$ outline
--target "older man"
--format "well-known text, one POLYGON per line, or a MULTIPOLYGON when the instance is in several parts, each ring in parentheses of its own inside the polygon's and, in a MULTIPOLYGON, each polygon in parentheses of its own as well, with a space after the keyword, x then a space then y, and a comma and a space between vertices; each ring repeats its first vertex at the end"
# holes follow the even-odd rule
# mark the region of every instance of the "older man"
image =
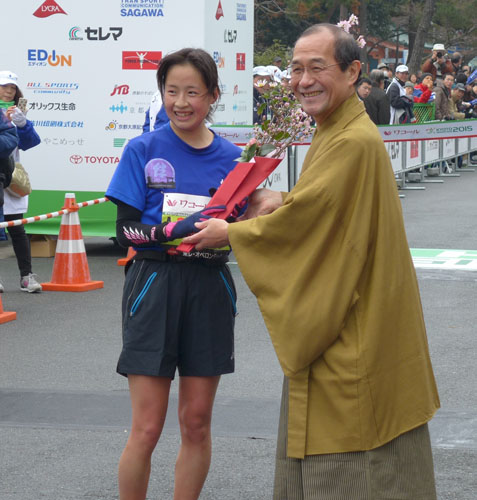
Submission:
POLYGON ((438 120, 449 120, 454 119, 452 112, 450 99, 451 97, 451 91, 454 81, 454 76, 451 74, 446 74, 443 81, 438 81, 435 90, 435 118, 438 120))
POLYGON ((390 118, 390 106, 388 97, 384 90, 385 75, 382 70, 375 69, 370 72, 370 79, 372 83, 372 88, 370 94, 364 102, 365 107, 372 121, 377 125, 385 125, 389 124, 390 118))
POLYGON ((386 91, 390 102, 390 124, 409 123, 413 117, 412 108, 412 104, 408 98, 406 97, 405 84, 409 76, 409 71, 407 65, 398 65, 395 72, 395 77, 386 91))
POLYGON ((285 376, 277 451, 274 500, 382 500, 386 498, 432 500, 436 498, 431 450, 427 424, 440 406, 431 365, 417 281, 406 238, 395 180, 386 147, 353 89, 360 73, 359 48, 351 35, 333 25, 321 24, 308 28, 296 42, 291 65, 291 86, 306 112, 315 118, 317 129, 297 183, 288 195, 259 189, 250 201, 247 220, 231 224, 214 218, 195 225, 202 231, 185 239, 199 248, 219 247, 230 241, 246 282, 256 296, 285 376))

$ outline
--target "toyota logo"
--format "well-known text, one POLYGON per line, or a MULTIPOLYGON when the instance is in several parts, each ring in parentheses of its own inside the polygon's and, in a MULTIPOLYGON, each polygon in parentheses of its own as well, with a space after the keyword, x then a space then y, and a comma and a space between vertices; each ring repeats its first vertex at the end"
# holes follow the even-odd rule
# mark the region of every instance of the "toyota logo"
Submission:
POLYGON ((80 155, 71 155, 70 158, 70 162, 74 164, 79 164, 83 162, 83 157, 80 155))

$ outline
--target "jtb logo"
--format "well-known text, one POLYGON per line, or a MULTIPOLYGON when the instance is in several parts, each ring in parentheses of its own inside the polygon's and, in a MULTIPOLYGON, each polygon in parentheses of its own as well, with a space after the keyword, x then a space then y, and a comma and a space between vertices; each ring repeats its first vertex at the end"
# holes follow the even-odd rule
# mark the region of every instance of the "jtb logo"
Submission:
POLYGON ((63 14, 68 15, 54 0, 47 0, 32 14, 35 16, 41 18, 45 18, 55 14, 63 14))
POLYGON ((49 55, 46 50, 40 49, 28 49, 28 62, 29 66, 46 66, 47 64, 54 67, 59 66, 72 66, 72 56, 58 55, 54 49, 49 55))
POLYGON ((110 96, 113 96, 117 94, 120 95, 125 95, 129 94, 129 85, 123 84, 121 85, 115 85, 115 86, 112 93, 111 92, 110 96))

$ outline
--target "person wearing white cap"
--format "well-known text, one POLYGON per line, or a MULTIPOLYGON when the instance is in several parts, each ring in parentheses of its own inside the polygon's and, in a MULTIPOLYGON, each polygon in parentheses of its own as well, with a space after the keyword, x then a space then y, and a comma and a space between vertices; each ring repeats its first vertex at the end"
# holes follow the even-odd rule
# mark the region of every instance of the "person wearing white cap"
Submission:
POLYGON ((269 84, 272 79, 270 72, 266 66, 257 66, 253 68, 253 124, 260 123, 267 118, 268 110, 266 109, 261 113, 258 112, 259 107, 265 102, 266 102, 262 95, 265 91, 269 89, 269 84))
POLYGON ((409 70, 407 66, 402 64, 402 65, 397 66, 394 77, 386 92, 389 98, 390 104, 390 124, 408 123, 412 121, 414 117, 412 110, 412 102, 406 97, 405 84, 409 75, 409 70))
POLYGON ((455 72, 451 61, 447 58, 446 53, 445 46, 439 43, 435 43, 433 47, 432 52, 432 56, 428 59, 422 64, 421 69, 424 72, 431 73, 434 81, 437 79, 443 79, 446 74, 455 72))
MULTIPOLYGON (((19 99, 24 96, 18 86, 18 76, 10 71, 0 71, 0 106, 3 110, 7 118, 16 128, 19 140, 18 147, 13 153, 15 162, 19 162, 19 149, 27 150, 39 144, 41 140, 34 128, 32 122, 26 118, 25 113, 18 107, 19 99)), ((8 233, 12 240, 12 245, 17 259, 17 263, 20 273, 20 287, 22 291, 33 292, 40 292, 42 288, 32 271, 31 254, 29 239, 25 232, 23 225, 8 228, 8 233)), ((8 187, 4 192, 4 217, 6 221, 22 219, 24 214, 28 209, 28 196, 19 196, 8 187)), ((0 282, 0 292, 3 292, 3 287, 0 282)))

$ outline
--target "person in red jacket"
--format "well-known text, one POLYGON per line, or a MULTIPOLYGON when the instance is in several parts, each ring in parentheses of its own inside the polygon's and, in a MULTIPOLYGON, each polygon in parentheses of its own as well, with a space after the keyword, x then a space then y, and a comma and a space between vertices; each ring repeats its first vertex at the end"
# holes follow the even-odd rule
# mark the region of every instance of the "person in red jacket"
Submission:
POLYGON ((415 103, 427 103, 431 96, 434 85, 433 79, 431 73, 423 73, 421 83, 415 86, 413 95, 415 103))

